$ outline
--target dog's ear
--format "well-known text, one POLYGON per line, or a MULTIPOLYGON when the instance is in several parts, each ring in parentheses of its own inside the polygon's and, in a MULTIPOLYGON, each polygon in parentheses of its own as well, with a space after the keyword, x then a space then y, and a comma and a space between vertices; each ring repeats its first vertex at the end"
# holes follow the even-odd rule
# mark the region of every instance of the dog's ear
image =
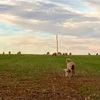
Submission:
POLYGON ((66 58, 66 61, 67 63, 72 61, 68 58, 67 60, 66 58))
POLYGON ((75 70, 75 65, 72 65, 71 69, 74 70, 75 70))

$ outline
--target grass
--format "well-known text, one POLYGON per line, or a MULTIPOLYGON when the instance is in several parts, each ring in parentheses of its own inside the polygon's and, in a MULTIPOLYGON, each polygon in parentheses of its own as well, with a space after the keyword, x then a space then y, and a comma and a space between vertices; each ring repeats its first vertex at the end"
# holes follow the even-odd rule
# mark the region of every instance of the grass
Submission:
MULTIPOLYGON (((32 77, 34 78, 36 74, 44 74, 50 73, 54 72, 63 71, 64 68, 66 68, 66 62, 65 62, 67 58, 69 58, 73 60, 76 64, 77 74, 83 75, 83 73, 86 77, 86 75, 90 76, 88 75, 96 76, 100 76, 100 63, 99 59, 100 61, 100 56, 58 56, 54 57, 47 55, 0 55, 0 72, 6 72, 12 75, 15 75, 19 77, 32 77)), ((42 75, 38 76, 40 77, 42 75)))
POLYGON ((66 66, 65 61, 64 62, 65 57, 56 57, 48 56, 44 55, 46 56, 38 55, 0 55, 0 71, 2 72, 6 72, 12 75, 14 75, 20 77, 39 77, 37 76, 38 74, 40 78, 41 74, 42 75, 56 71, 59 71, 66 66))
MULTIPOLYGON (((23 89, 23 88, 27 90, 27 87, 29 90, 31 85, 33 89, 33 86, 36 90, 38 88, 43 90, 41 90, 42 92, 48 89, 50 84, 52 88, 52 84, 54 85, 55 83, 55 90, 59 90, 61 95, 64 95, 62 94, 61 94, 63 90, 62 89, 62 88, 65 89, 64 91, 69 91, 66 89, 71 88, 70 92, 74 92, 72 91, 73 89, 75 90, 80 94, 84 96, 84 99, 89 100, 99 100, 100 88, 99 83, 100 85, 100 56, 95 56, 81 55, 63 56, 59 56, 41 55, 0 55, 0 79, 1 83, 0 84, 0 88, 3 92, 4 87, 6 86, 11 88, 9 91, 12 91, 12 85, 16 88, 16 86, 17 84, 19 88, 20 86, 19 90, 14 89, 20 93, 23 89), (66 59, 69 58, 73 60, 75 62, 76 66, 76 77, 75 77, 71 79, 67 79, 64 77, 64 73, 63 69, 67 68, 66 67, 66 59), (22 81, 24 78, 24 85, 23 85, 22 81), (36 83, 33 84, 33 81, 36 80, 36 83), (44 84, 39 84, 42 82, 44 84), (29 83, 30 86, 28 86, 29 83), (4 82, 1 81, 3 81, 4 79, 4 82), (26 87, 23 86, 25 85, 26 87), (61 84, 61 88, 60 86, 61 84), (46 81, 48 82, 45 82, 46 81)), ((13 97, 13 99, 16 100, 18 100, 13 97)), ((7 87, 4 92, 7 90, 7 87)), ((55 92, 59 93, 57 91, 55 92)), ((71 95, 71 94, 72 93, 68 94, 71 95)), ((0 93, 4 94, 1 92, 0 93)), ((77 94, 76 97, 77 99, 77 94)), ((23 98, 22 100, 24 100, 23 98)), ((39 100, 38 98, 37 100, 39 100)), ((53 87, 54 89, 54 86, 53 87)))

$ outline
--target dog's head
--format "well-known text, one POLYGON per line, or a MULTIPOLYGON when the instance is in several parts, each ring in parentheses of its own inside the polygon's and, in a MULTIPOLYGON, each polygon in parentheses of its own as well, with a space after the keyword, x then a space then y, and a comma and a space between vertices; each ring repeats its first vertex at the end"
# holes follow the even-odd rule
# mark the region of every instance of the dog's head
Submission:
POLYGON ((72 62, 72 60, 68 58, 66 61, 67 63, 72 62))

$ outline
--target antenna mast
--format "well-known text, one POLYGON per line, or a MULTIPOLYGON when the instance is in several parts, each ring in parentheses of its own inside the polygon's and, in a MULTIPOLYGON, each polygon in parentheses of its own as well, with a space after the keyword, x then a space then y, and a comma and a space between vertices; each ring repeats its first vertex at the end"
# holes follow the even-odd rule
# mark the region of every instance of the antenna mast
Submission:
POLYGON ((56 33, 56 41, 57 51, 57 55, 58 53, 58 35, 56 33))

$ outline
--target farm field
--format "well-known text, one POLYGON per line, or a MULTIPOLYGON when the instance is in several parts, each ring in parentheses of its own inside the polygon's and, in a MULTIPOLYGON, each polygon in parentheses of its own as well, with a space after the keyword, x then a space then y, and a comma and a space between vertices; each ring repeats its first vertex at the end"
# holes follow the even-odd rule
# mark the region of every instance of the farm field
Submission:
POLYGON ((100 100, 100 58, 99 54, 98 56, 92 55, 93 56, 83 55, 61 56, 40 55, 2 55, 1 53, 0 58, 0 100, 100 100), (76 66, 76 74, 75 76, 70 78, 66 77, 64 77, 64 70, 62 70, 66 68, 66 59, 69 58, 73 60, 75 62, 76 66))

